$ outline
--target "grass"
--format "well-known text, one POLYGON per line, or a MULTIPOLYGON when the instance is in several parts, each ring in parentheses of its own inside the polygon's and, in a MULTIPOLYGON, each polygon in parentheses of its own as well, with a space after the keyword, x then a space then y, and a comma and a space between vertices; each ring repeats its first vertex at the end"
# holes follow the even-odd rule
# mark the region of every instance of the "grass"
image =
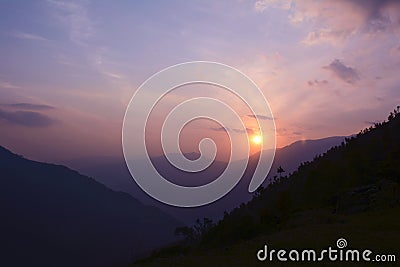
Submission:
MULTIPOLYGON (((179 250, 172 247, 161 252, 154 256, 135 263, 130 266, 186 266, 190 267, 199 266, 319 266, 400 266, 400 256, 399 252, 400 242, 400 207, 377 211, 373 211, 349 215, 338 216, 329 223, 311 223, 301 226, 292 226, 286 229, 267 235, 261 236, 224 247, 179 254, 179 250), (278 262, 276 258, 274 262, 259 262, 256 257, 256 252, 266 244, 272 249, 310 249, 321 250, 330 246, 336 249, 336 240, 341 237, 347 240, 349 249, 370 249, 375 254, 395 254, 397 262, 378 263, 374 262, 326 262, 278 262)), ((312 217, 312 212, 307 215, 312 217)))

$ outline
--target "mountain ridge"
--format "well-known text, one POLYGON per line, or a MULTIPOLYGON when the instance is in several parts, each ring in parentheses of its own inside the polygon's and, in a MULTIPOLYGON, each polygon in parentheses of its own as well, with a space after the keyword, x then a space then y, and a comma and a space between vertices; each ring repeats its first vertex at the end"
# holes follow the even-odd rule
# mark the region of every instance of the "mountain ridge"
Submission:
POLYGON ((0 171, 2 184, 0 198, 0 202, 3 218, 0 223, 2 240, 5 244, 4 256, 0 262, 6 266, 36 265, 45 266, 75 266, 79 265, 92 266, 107 266, 124 263, 146 253, 151 249, 175 240, 172 234, 175 227, 181 223, 174 218, 153 207, 143 205, 136 199, 124 192, 115 192, 92 178, 84 176, 73 170, 61 165, 31 161, 13 153, 4 147, 0 147, 0 171), (160 221, 164 221, 162 225, 158 225, 160 221))
MULTIPOLYGON (((95 163, 90 166, 91 162, 71 162, 70 164, 84 173, 94 177, 113 189, 126 191, 144 203, 155 206, 181 220, 188 224, 192 224, 197 218, 208 217, 215 220, 219 219, 221 215, 221 211, 228 211, 243 202, 250 200, 252 196, 248 191, 248 185, 257 162, 257 155, 252 155, 249 159, 249 164, 244 176, 236 187, 224 197, 211 205, 206 206, 193 209, 183 209, 166 205, 153 199, 141 190, 133 180, 125 163, 121 154, 121 158, 113 162, 103 163, 95 163)), ((267 180, 264 182, 264 186, 273 179, 277 169, 281 164, 287 173, 293 172, 301 162, 312 160, 317 154, 321 154, 334 145, 338 145, 347 137, 337 136, 309 141, 313 144, 312 148, 308 149, 308 142, 295 143, 286 147, 277 150, 274 162, 267 180), (307 147, 307 152, 301 149, 307 147)), ((152 159, 157 165, 159 170, 172 182, 183 185, 192 186, 201 185, 210 182, 222 172, 226 166, 226 162, 214 161, 210 167, 203 172, 191 174, 189 178, 184 172, 178 171, 166 161, 166 157, 159 156, 152 159)), ((195 154, 192 153, 188 156, 195 160, 195 154)))

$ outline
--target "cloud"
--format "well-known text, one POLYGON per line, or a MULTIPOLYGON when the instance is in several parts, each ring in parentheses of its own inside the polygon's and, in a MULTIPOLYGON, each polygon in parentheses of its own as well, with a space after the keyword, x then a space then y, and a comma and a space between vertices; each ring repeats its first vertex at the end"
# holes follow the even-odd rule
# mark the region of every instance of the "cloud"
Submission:
POLYGON ((250 114, 252 115, 247 115, 247 117, 254 118, 260 120, 273 120, 273 118, 269 116, 262 115, 258 115, 250 114))
POLYGON ((251 135, 255 133, 255 131, 253 129, 247 128, 246 129, 247 134, 251 135))
POLYGON ((36 127, 46 127, 51 125, 54 124, 54 120, 47 116, 37 112, 29 111, 7 111, 0 109, 0 120, 3 120, 9 123, 23 126, 35 128, 36 127))
POLYGON ((382 31, 387 30, 393 27, 400 27, 400 2, 397 0, 365 0, 361 1, 353 0, 349 2, 351 2, 360 9, 364 13, 365 21, 364 30, 369 31, 382 31))
POLYGON ((254 7, 257 12, 262 12, 266 9, 271 7, 285 9, 290 9, 292 1, 288 0, 259 0, 255 2, 254 7))
POLYGON ((25 33, 21 32, 17 32, 13 34, 13 36, 19 39, 27 40, 44 41, 49 40, 41 36, 34 34, 25 33))
POLYGON ((215 128, 214 127, 209 129, 212 129, 210 130, 222 132, 232 131, 236 133, 243 133, 247 132, 249 134, 254 134, 255 131, 252 129, 248 128, 247 127, 245 131, 241 129, 232 129, 225 127, 226 128, 222 127, 215 128))
POLYGON ((211 127, 213 128, 209 128, 214 131, 219 131, 223 132, 227 131, 227 129, 223 127, 217 127, 219 128, 211 127))
POLYGON ((67 27, 70 36, 70 40, 75 43, 81 45, 86 45, 87 39, 93 35, 94 30, 92 21, 89 19, 86 8, 83 4, 76 2, 69 1, 65 1, 47 0, 51 7, 53 7, 55 12, 54 13, 55 18, 57 19, 67 27))
POLYGON ((269 8, 278 8, 285 9, 290 11, 289 19, 293 24, 308 23, 312 25, 313 30, 307 33, 302 43, 309 45, 324 43, 329 43, 335 45, 342 43, 355 34, 378 34, 381 32, 388 32, 400 29, 400 1, 396 0, 326 0, 322 1, 308 0, 298 0, 286 1, 280 4, 273 0, 256 1, 254 7, 259 13, 269 8))
POLYGON ((325 85, 329 83, 328 82, 327 80, 319 80, 315 79, 313 80, 309 80, 307 83, 308 85, 312 87, 315 86, 325 85))
POLYGON ((326 43, 337 44, 343 43, 343 42, 347 37, 351 35, 353 31, 351 30, 340 30, 324 29, 320 29, 320 30, 309 32, 305 38, 302 41, 303 44, 311 45, 326 42, 326 43))
POLYGON ((283 136, 287 135, 288 130, 285 128, 276 128, 275 130, 278 135, 283 136))
POLYGON ((102 72, 102 74, 106 75, 108 77, 115 79, 121 79, 123 78, 121 74, 109 72, 104 72, 106 71, 102 72))
POLYGON ((356 69, 347 66, 343 64, 340 60, 336 59, 335 59, 327 66, 322 67, 327 70, 336 77, 343 81, 344 81, 350 84, 353 84, 360 79, 360 78, 356 69))
POLYGON ((13 84, 9 82, 5 81, 0 81, 0 88, 11 89, 16 89, 20 88, 20 87, 13 84))
POLYGON ((0 104, 3 106, 14 108, 29 110, 46 110, 55 109, 55 107, 47 105, 40 104, 26 103, 14 103, 12 104, 0 104))
MULTIPOLYGON (((117 71, 115 69, 116 64, 107 59, 107 54, 109 54, 110 50, 107 46, 98 44, 92 40, 98 31, 96 31, 96 19, 93 19, 90 15, 90 6, 88 1, 73 1, 51 0, 46 0, 51 10, 53 17, 63 25, 69 35, 69 40, 87 50, 85 55, 99 73, 112 82, 120 81, 124 82, 125 76, 117 71)), ((60 59, 62 64, 77 66, 76 64, 69 62, 71 61, 62 57, 60 59)))

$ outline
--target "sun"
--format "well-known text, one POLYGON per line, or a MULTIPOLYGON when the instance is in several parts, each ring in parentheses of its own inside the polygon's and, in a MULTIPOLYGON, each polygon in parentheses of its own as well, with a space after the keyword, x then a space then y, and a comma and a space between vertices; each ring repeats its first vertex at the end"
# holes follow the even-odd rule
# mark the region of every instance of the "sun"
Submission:
POLYGON ((260 135, 254 135, 252 138, 252 142, 257 145, 261 144, 263 140, 262 141, 262 136, 260 135))

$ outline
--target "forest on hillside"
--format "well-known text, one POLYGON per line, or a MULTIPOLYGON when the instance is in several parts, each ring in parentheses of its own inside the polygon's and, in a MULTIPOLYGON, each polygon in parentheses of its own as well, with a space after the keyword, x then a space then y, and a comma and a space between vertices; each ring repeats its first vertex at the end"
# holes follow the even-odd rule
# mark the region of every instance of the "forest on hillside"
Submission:
POLYGON ((223 219, 216 223, 207 218, 199 219, 193 227, 184 226, 177 228, 175 233, 183 238, 181 242, 154 252, 150 257, 136 262, 134 266, 154 266, 154 264, 173 264, 173 266, 187 266, 199 261, 207 262, 211 266, 219 266, 234 262, 241 262, 247 265, 258 264, 254 255, 258 248, 268 240, 273 241, 279 246, 311 247, 322 247, 332 243, 343 234, 356 245, 365 246, 397 252, 399 245, 400 205, 400 105, 389 115, 387 121, 375 124, 346 139, 341 145, 333 147, 310 162, 303 162, 294 173, 285 175, 284 165, 279 167, 274 178, 266 188, 259 187, 252 199, 229 212, 225 212, 223 219))

